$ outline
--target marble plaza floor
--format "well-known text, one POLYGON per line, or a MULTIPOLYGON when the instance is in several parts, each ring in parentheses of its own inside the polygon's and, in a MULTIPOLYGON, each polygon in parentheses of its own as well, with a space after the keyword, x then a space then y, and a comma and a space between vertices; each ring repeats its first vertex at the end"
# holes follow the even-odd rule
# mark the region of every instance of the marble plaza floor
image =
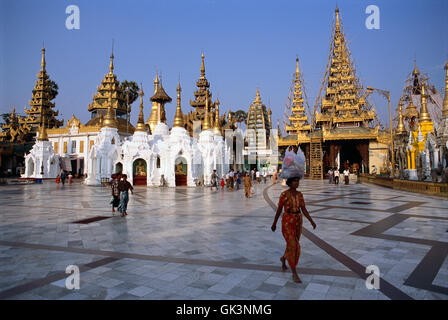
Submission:
POLYGON ((278 197, 286 187, 269 183, 256 185, 256 192, 252 199, 246 200, 242 191, 212 191, 208 188, 169 188, 165 189, 137 187, 130 200, 127 217, 113 216, 109 207, 110 189, 105 187, 88 187, 77 183, 63 186, 47 181, 42 184, 0 186, 0 299, 328 299, 448 299, 448 201, 440 198, 398 191, 366 184, 330 185, 323 181, 303 180, 299 188, 304 194, 307 207, 318 226, 314 231, 306 220, 301 240, 302 251, 298 270, 303 284, 293 283, 290 272, 281 272, 279 259, 285 247, 280 220, 275 233, 270 230, 278 197), (365 288, 366 268, 369 264, 379 266, 381 280, 379 290, 365 288), (80 290, 68 290, 65 286, 67 265, 75 265, 80 267, 80 290), (85 224, 73 222, 98 216, 107 218, 85 224))

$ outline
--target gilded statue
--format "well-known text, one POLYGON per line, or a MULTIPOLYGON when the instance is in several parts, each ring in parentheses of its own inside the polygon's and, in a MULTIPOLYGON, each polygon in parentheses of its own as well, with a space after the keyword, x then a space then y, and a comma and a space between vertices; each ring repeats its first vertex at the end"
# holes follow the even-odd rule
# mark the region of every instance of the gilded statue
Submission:
POLYGON ((136 168, 136 175, 139 176, 146 176, 146 170, 142 160, 140 160, 137 165, 136 168))

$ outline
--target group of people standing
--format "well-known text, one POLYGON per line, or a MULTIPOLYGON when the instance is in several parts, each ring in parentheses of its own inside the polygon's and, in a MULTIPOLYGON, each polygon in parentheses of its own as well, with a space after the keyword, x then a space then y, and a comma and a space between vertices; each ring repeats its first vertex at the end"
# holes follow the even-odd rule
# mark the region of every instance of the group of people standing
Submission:
MULTIPOLYGON (((331 166, 328 172, 329 176, 329 184, 339 184, 340 178, 341 173, 337 167, 333 168, 331 166)), ((350 172, 348 168, 346 168, 343 172, 342 174, 344 178, 344 181, 345 185, 349 185, 349 180, 350 172)))
POLYGON ((127 175, 119 173, 117 174, 113 174, 110 183, 112 194, 111 205, 112 203, 112 212, 114 213, 116 208, 120 212, 122 217, 127 216, 127 205, 129 201, 129 190, 133 195, 133 187, 129 181, 127 181, 127 175))
MULTIPOLYGON (((245 190, 245 196, 250 199, 250 194, 254 194, 253 188, 255 181, 259 184, 261 183, 261 179, 262 177, 264 182, 266 184, 268 175, 266 171, 262 173, 257 170, 252 170, 249 172, 244 171, 242 174, 240 171, 235 172, 231 170, 223 177, 220 179, 215 169, 211 176, 211 182, 210 189, 213 190, 213 188, 219 189, 219 184, 221 185, 221 189, 227 188, 228 191, 233 191, 233 189, 239 190, 242 182, 245 190)), ((277 172, 275 171, 272 176, 272 180, 275 185, 277 182, 277 172)))

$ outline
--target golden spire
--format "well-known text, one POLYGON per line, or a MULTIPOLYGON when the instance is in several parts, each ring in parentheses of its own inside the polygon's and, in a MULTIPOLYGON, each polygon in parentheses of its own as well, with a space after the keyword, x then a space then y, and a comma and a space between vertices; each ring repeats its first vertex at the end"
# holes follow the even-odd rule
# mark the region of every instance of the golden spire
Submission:
POLYGON ((340 27, 339 14, 339 10, 337 6, 336 7, 335 11, 336 15, 335 30, 338 34, 340 31, 340 27))
POLYGON ((299 78, 299 60, 297 56, 296 61, 296 79, 298 82, 299 78))
POLYGON ((111 74, 113 74, 114 67, 113 62, 114 57, 113 52, 110 57, 110 61, 109 72, 111 74))
POLYGON ((201 59, 202 57, 201 68, 201 78, 204 78, 205 76, 205 70, 204 57, 204 53, 202 53, 201 59))
POLYGON ((254 100, 254 103, 261 103, 261 99, 259 91, 259 89, 257 86, 257 91, 256 96, 254 100))
POLYGON ((43 46, 42 51, 41 67, 41 71, 46 71, 46 66, 45 53, 45 49, 43 46))
POLYGON ((229 107, 228 116, 228 122, 231 122, 232 119, 231 110, 229 107))
POLYGON ((103 123, 103 127, 116 128, 117 128, 117 122, 116 115, 113 109, 112 104, 112 97, 111 99, 112 94, 109 94, 107 111, 103 123))
POLYGON ((156 72, 156 77, 154 81, 154 94, 155 94, 158 88, 160 81, 159 82, 158 72, 156 72))
POLYGON ((39 135, 38 140, 41 141, 48 141, 48 136, 45 125, 45 114, 43 114, 42 117, 42 122, 39 129, 39 135))
POLYGON ((185 123, 181 107, 181 88, 180 83, 179 81, 177 88, 177 106, 174 120, 173 127, 184 127, 185 125, 185 123))
POLYGON ((141 84, 141 89, 139 94, 140 96, 140 110, 139 115, 138 122, 136 126, 136 131, 141 131, 146 132, 146 128, 144 123, 143 108, 143 98, 144 94, 143 89, 141 84))
POLYGON ((203 131, 208 130, 211 128, 210 123, 208 107, 208 92, 206 92, 206 101, 204 119, 203 123, 203 127, 202 129, 203 131))
POLYGON ((402 107, 402 100, 400 97, 399 104, 399 119, 397 128, 395 133, 397 134, 401 134, 406 132, 406 131, 403 120, 402 107))
POLYGON ((217 135, 221 135, 221 129, 219 117, 219 107, 220 103, 219 101, 219 97, 218 97, 216 102, 215 103, 215 109, 214 126, 214 134, 217 135))
POLYGON ((414 69, 412 74, 414 75, 418 75, 420 73, 417 67, 416 60, 414 60, 414 69))
POLYGON ((421 106, 419 118, 419 123, 430 122, 432 121, 428 112, 426 100, 425 89, 424 84, 422 81, 421 96, 421 106))
POLYGON ((444 68, 446 70, 445 81, 445 96, 443 102, 442 115, 446 117, 448 117, 448 59, 447 61, 444 68))

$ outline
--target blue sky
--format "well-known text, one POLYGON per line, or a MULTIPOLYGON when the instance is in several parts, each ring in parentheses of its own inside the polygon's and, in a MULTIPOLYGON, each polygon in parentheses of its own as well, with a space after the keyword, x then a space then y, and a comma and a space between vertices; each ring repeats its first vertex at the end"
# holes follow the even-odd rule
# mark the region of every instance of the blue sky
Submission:
MULTIPOLYGON (((73 113, 85 123, 90 117, 87 107, 108 69, 112 38, 115 42, 115 72, 120 80, 132 80, 142 84, 145 91, 145 118, 149 115, 152 90, 156 67, 162 74, 164 87, 174 102, 166 106, 168 123, 172 123, 175 111, 176 86, 180 75, 182 90, 182 107, 185 114, 192 109, 187 102, 194 97, 195 83, 200 74, 201 50, 206 55, 206 76, 210 82, 214 100, 219 95, 222 111, 242 109, 247 111, 259 86, 263 103, 271 105, 273 122, 282 119, 297 54, 304 77, 309 103, 313 107, 319 90, 328 57, 332 23, 336 1, 312 0, 243 1, 191 0, 178 1, 104 0, 85 1, 73 0, 11 1, 1 0, 0 12, 0 113, 10 112, 13 104, 20 114, 28 104, 40 65, 42 42, 45 42, 48 74, 59 84, 59 94, 56 99, 56 106, 66 121, 73 113), (65 28, 66 7, 73 4, 80 8, 80 30, 69 30, 65 28)), ((444 65, 448 58, 448 0, 413 1, 389 0, 338 0, 342 21, 359 77, 364 86, 372 86, 391 91, 392 107, 396 106, 406 77, 412 70, 415 56, 420 71, 428 74, 433 84, 441 91, 444 86, 444 65), (380 30, 369 30, 365 27, 366 7, 372 4, 380 8, 380 30)), ((376 97, 376 108, 383 123, 388 123, 388 112, 386 100, 376 97)), ((138 116, 138 100, 133 104, 131 119, 135 123, 138 116)))

